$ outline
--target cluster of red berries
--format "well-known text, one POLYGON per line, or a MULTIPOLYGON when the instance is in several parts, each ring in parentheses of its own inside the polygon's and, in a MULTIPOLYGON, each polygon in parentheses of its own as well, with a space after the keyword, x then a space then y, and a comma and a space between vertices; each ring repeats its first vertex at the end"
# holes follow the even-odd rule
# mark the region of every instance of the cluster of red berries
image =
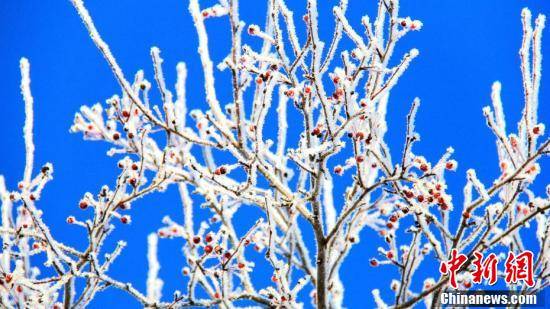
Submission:
POLYGON ((267 81, 271 78, 272 78, 272 74, 271 70, 268 70, 263 73, 260 73, 256 79, 256 83, 259 84, 261 84, 267 81))
MULTIPOLYGON (((282 295, 279 300, 280 303, 283 303, 288 301, 292 299, 291 295, 288 295, 288 297, 284 295, 282 295)), ((266 297, 269 297, 267 298, 273 301, 275 297, 273 294, 270 294, 266 297)))
MULTIPOLYGON (((372 140, 372 136, 370 133, 367 137, 366 134, 364 132, 360 131, 359 131, 354 134, 353 132, 348 132, 347 135, 350 139, 353 139, 359 142, 364 141, 368 146, 371 142, 372 140)), ((366 116, 363 115, 359 118, 364 119, 365 119, 366 116)))
POLYGON ((4 283, 9 284, 10 284, 13 279, 13 275, 10 273, 5 273, 2 280, 2 278, 0 278, 0 285, 4 285, 4 283))
POLYGON ((160 238, 173 237, 177 236, 179 231, 178 227, 177 226, 173 226, 169 228, 168 227, 161 229, 157 232, 157 234, 160 238))
POLYGON ((400 24, 403 28, 407 28, 414 31, 414 30, 418 30, 422 27, 422 23, 420 21, 416 20, 412 20, 409 18, 403 18, 402 20, 401 18, 400 24))
POLYGON ((224 175, 228 172, 227 167, 222 165, 222 166, 219 167, 214 170, 214 174, 219 176, 220 175, 224 175))
POLYGON ((442 184, 438 183, 431 187, 427 189, 428 194, 426 197, 424 194, 420 193, 415 194, 413 191, 406 189, 402 190, 403 195, 409 200, 416 199, 417 202, 422 203, 432 204, 433 203, 437 203, 442 210, 448 210, 449 206, 444 196, 445 192, 442 192, 442 184))
POLYGON ((389 218, 388 222, 386 223, 386 227, 389 229, 396 227, 397 222, 399 218, 397 214, 392 214, 389 218))
POLYGON ((318 126, 314 127, 311 133, 312 136, 316 136, 316 137, 320 138, 322 137, 324 132, 322 128, 318 126))
POLYGON ((285 95, 290 98, 294 97, 295 96, 295 92, 293 88, 291 88, 286 90, 282 93, 285 95))

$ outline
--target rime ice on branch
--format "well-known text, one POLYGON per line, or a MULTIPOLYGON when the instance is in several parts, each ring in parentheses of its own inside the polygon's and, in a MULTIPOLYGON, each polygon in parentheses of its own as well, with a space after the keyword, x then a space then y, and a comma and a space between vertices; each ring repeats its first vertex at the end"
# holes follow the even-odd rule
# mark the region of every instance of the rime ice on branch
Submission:
MULTIPOLYGON (((548 285, 549 267, 548 215, 550 188, 540 196, 528 188, 541 172, 537 160, 549 152, 549 141, 537 116, 541 66, 541 39, 545 18, 539 15, 533 29, 530 11, 523 10, 524 39, 520 52, 526 104, 515 134, 507 131, 498 82, 493 85, 492 106, 483 109, 489 127, 495 135, 501 175, 490 185, 479 180, 474 170, 467 170, 463 205, 454 204, 444 174, 456 170, 458 163, 451 158, 454 151, 450 146, 436 163, 412 152, 419 136, 413 124, 421 101, 416 97, 411 105, 402 155, 393 159, 384 137, 389 128, 385 119, 391 91, 419 53, 415 48, 399 57, 396 66, 390 65, 396 43, 412 31, 421 30, 422 22, 400 14, 398 0, 380 0, 376 17, 362 17, 362 29, 354 29, 346 17, 347 0, 332 9, 336 23, 332 37, 325 43, 319 36, 319 14, 316 0, 307 0, 307 12, 298 23, 284 0, 269 0, 265 25, 248 25, 239 18, 238 0, 221 0, 212 7, 201 7, 197 0, 189 0, 189 8, 198 36, 198 52, 203 68, 205 109, 188 111, 186 103, 186 64, 178 63, 174 93, 164 77, 160 48, 151 48, 154 82, 148 81, 141 70, 129 81, 101 36, 81 0, 71 0, 98 49, 104 56, 121 87, 121 93, 106 100, 106 105, 83 106, 76 115, 70 131, 82 133, 85 139, 106 141, 114 146, 107 154, 120 156, 118 176, 113 186, 103 186, 97 194, 85 193, 77 207, 94 215, 83 222, 80 215, 69 216, 66 223, 85 229, 89 237, 87 248, 82 252, 55 241, 35 204, 53 170, 49 164, 33 180, 32 106, 27 61, 22 59, 22 90, 27 118, 24 130, 27 156, 24 178, 17 191, 8 191, 0 177, 2 204, 2 304, 12 308, 25 303, 32 306, 83 307, 105 288, 114 287, 128 292, 146 307, 163 308, 194 306, 218 306, 229 309, 246 301, 262 306, 291 308, 302 307, 305 294, 317 308, 343 308, 345 290, 339 274, 345 259, 360 242, 360 232, 367 227, 381 234, 377 256, 369 260, 372 267, 396 267, 399 275, 389 287, 396 295, 390 299, 377 288, 371 292, 378 307, 406 308, 424 300, 428 306, 437 306, 438 294, 450 288, 448 274, 436 279, 415 272, 424 260, 447 261, 452 252, 465 252, 470 259, 474 252, 489 253, 524 250, 520 228, 536 220, 538 245, 534 287, 511 286, 524 291, 538 291, 548 285), (184 220, 179 223, 167 216, 156 233, 149 236, 147 292, 140 292, 129 283, 119 282, 108 274, 109 268, 127 245, 123 240, 107 254, 102 246, 115 226, 131 224, 132 202, 154 192, 164 191, 168 186, 178 186, 184 220), (158 237, 184 239, 182 273, 188 280, 183 292, 163 291, 157 247, 158 237), (215 66, 209 52, 208 19, 227 18, 232 44, 227 56, 215 66), (240 207, 257 207, 263 214, 242 235, 234 227, 240 207), (31 268, 29 256, 44 252, 57 275, 42 279, 36 268, 31 268), (251 274, 255 267, 272 267, 271 285, 265 287, 253 282, 251 274), (221 81, 232 84, 230 103, 222 107, 216 88, 221 81), (277 132, 274 137, 264 132, 270 110, 277 109, 277 132), (288 130, 287 115, 293 112, 302 118, 301 133, 288 130), (198 203, 211 214, 208 220, 200 223, 193 218, 198 203), (265 253, 265 262, 259 266, 249 258, 251 249, 265 253), (333 196, 334 181, 347 181, 344 196, 333 196), (316 246, 309 249, 302 234, 313 230, 316 246), (214 79, 216 70, 229 70, 231 80, 214 79), (425 282, 421 292, 411 289, 413 279, 425 282), (356 46, 351 50, 342 50, 340 42, 348 39, 356 46), (159 88, 160 98, 150 98, 149 92, 154 83, 159 88), (242 40, 262 42, 261 49, 254 50, 242 40), (85 281, 84 288, 76 291, 75 279, 85 281), (453 217, 460 221, 454 233, 450 228, 453 217), (297 37, 297 27, 305 29, 306 37, 297 37), (252 93, 252 100, 245 99, 246 92, 252 93)), ((471 288, 471 264, 466 262, 454 278, 461 289, 471 288)))

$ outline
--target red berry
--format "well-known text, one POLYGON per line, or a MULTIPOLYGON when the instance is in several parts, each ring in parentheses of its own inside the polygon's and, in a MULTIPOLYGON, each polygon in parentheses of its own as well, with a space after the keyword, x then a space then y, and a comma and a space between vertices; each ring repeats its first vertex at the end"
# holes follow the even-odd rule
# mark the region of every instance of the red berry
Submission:
POLYGON ((228 251, 224 253, 224 258, 229 259, 233 256, 232 255, 231 252, 228 251))
POLYGON ((373 258, 373 259, 370 260, 370 265, 373 267, 375 267, 379 265, 379 264, 378 260, 377 260, 373 258))
POLYGON ((225 166, 221 166, 217 168, 214 172, 215 175, 223 175, 227 173, 227 168, 225 166))
POLYGON ((388 259, 392 259, 394 256, 393 252, 392 251, 388 251, 386 254, 386 256, 388 259))
POLYGON ((343 170, 342 166, 339 165, 334 168, 334 173, 339 174, 337 175, 341 175, 343 171, 343 170))
POLYGON ((112 137, 115 141, 120 139, 120 134, 118 133, 114 133, 112 137))
POLYGON ((409 199, 414 197, 414 193, 410 191, 407 190, 403 191, 403 192, 408 199, 409 197, 409 199))
POLYGON ((124 224, 126 224, 130 223, 131 219, 128 215, 123 215, 125 216, 120 217, 120 221, 124 224))
POLYGON ((79 207, 84 210, 85 209, 88 207, 88 203, 86 201, 82 200, 81 202, 80 200, 79 207))
POLYGON ((389 219, 391 222, 396 222, 398 219, 399 218, 395 215, 391 215, 389 219))
POLYGON ((454 168, 454 163, 450 161, 449 161, 447 162, 446 163, 446 169, 451 170, 454 168))
POLYGON ((344 94, 344 93, 343 89, 339 88, 338 89, 337 88, 333 94, 333 98, 335 99, 338 99, 342 97, 344 94))
POLYGON ((69 216, 68 218, 67 216, 66 222, 69 224, 73 224, 75 222, 75 218, 73 216, 69 216))
POLYGON ((359 163, 363 162, 364 161, 364 157, 360 155, 356 157, 356 162, 359 163))
POLYGON ((202 239, 198 236, 194 236, 196 237, 193 237, 193 243, 195 244, 199 244, 201 240, 202 239))
POLYGON ((427 164, 421 164, 420 167, 420 169, 424 172, 428 171, 428 167, 427 164))
POLYGON ((210 254, 213 250, 213 247, 210 245, 206 245, 204 248, 204 250, 206 254, 210 254))
POLYGON ((418 202, 422 203, 424 200, 424 196, 422 195, 418 195, 417 198, 418 202))
POLYGON ((139 167, 138 166, 136 163, 133 163, 131 167, 133 171, 134 170, 138 170, 139 167))
POLYGON ((205 241, 208 243, 212 242, 213 238, 211 234, 207 234, 205 237, 205 241))
POLYGON ((518 142, 516 138, 512 136, 511 138, 510 136, 510 141, 513 147, 517 147, 518 146, 518 142))
POLYGON ((540 134, 540 128, 539 126, 535 126, 533 129, 533 133, 536 135, 540 134))
POLYGON ((23 287, 19 285, 18 285, 16 289, 18 293, 22 293, 23 291, 23 287))
POLYGON ((129 111, 125 110, 122 111, 122 116, 126 118, 128 118, 130 115, 129 111))
POLYGON ((244 269, 246 265, 243 263, 238 263, 238 268, 240 269, 244 269))

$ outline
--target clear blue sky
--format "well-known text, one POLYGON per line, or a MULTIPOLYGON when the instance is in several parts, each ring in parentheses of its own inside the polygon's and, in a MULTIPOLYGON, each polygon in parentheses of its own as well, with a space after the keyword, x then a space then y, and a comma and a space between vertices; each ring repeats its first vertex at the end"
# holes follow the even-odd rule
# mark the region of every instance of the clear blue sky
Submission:
MULTIPOLYGON (((68 133, 74 113, 82 105, 103 101, 120 90, 106 63, 93 44, 69 1, 6 0, 0 2, 0 66, 3 71, 0 86, 0 173, 6 176, 8 185, 13 189, 22 176, 24 165, 24 148, 22 134, 24 109, 19 90, 19 57, 28 57, 31 63, 32 90, 35 100, 36 165, 51 161, 55 166, 54 181, 48 184, 38 205, 45 211, 45 219, 58 239, 74 245, 86 237, 82 230, 65 224, 67 214, 81 215, 76 204, 86 191, 95 192, 104 184, 113 184, 117 173, 116 160, 105 155, 109 145, 82 141, 81 136, 68 133)), ((485 124, 480 108, 490 103, 490 87, 494 80, 502 81, 504 106, 509 125, 516 125, 523 103, 518 53, 521 42, 520 10, 525 6, 531 7, 533 14, 550 12, 550 2, 543 0, 492 0, 478 1, 404 0, 401 5, 401 15, 423 20, 423 31, 409 34, 400 44, 395 53, 395 59, 414 46, 421 52, 392 93, 388 114, 390 131, 386 137, 395 154, 400 153, 404 134, 404 119, 413 98, 417 95, 423 101, 417 118, 417 129, 423 140, 416 145, 415 152, 435 161, 449 145, 455 147, 459 170, 448 178, 453 193, 461 194, 466 168, 475 167, 481 180, 488 184, 498 171, 493 137, 485 124)), ((148 1, 142 0, 89 1, 87 6, 99 29, 128 76, 142 67, 151 81, 152 71, 149 50, 154 44, 162 50, 169 85, 175 82, 175 64, 184 60, 189 67, 188 100, 191 107, 204 107, 202 76, 198 59, 196 34, 187 9, 187 1, 179 0, 148 1)), ((139 201, 132 210, 133 224, 117 228, 110 240, 127 239, 129 245, 112 269, 112 276, 124 281, 132 281, 139 290, 145 290, 146 268, 146 235, 159 226, 165 213, 181 220, 179 201, 173 189, 164 194, 156 194, 139 201)), ((379 287, 390 301, 389 281, 396 276, 395 269, 372 269, 365 264, 384 241, 371 232, 364 232, 362 244, 353 250, 341 275, 347 287, 345 304, 350 308, 372 307, 371 288, 379 287)), ((183 264, 179 241, 162 240, 159 249, 162 267, 160 275, 165 281, 164 293, 186 288, 180 269, 183 264)), ((205 22, 211 38, 213 59, 219 61, 228 51, 227 20, 223 18, 205 22)), ((123 304, 129 308, 138 307, 137 303, 124 293, 113 289, 99 294, 92 308, 123 304)), ((540 101, 539 119, 548 125, 550 118, 550 91, 545 73, 550 71, 550 59, 544 59, 540 101)), ((245 1, 241 5, 241 18, 248 23, 263 24, 265 1, 245 1)), ((362 15, 374 12, 376 1, 350 0, 349 19, 358 27, 362 15)), ((327 41, 334 23, 330 9, 339 1, 321 1, 321 36, 327 41)), ((305 1, 288 1, 298 17, 304 13, 305 1)), ((540 193, 549 181, 548 173, 544 171, 534 188, 540 193)), ((550 48, 550 34, 547 28, 543 42, 543 55, 548 55, 550 48)), ((229 83, 219 83, 220 96, 227 94, 229 83)), ((258 213, 246 212, 246 222, 253 222, 258 213)), ((437 269, 435 263, 422 269, 436 275, 437 269)))

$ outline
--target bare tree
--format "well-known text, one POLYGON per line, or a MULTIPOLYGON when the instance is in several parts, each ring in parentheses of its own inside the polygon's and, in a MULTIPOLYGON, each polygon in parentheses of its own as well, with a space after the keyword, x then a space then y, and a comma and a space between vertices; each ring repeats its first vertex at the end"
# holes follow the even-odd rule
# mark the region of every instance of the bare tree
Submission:
MULTIPOLYGON (((177 64, 177 80, 172 93, 164 78, 160 48, 152 47, 151 54, 160 99, 149 98, 151 84, 140 70, 128 81, 106 42, 101 37, 82 0, 71 0, 96 46, 104 56, 121 88, 121 93, 106 100, 106 105, 83 106, 76 115, 70 131, 82 133, 85 139, 106 141, 114 146, 107 154, 119 156, 120 173, 112 187, 105 185, 96 194, 86 193, 77 206, 94 211, 92 219, 82 220, 70 215, 66 222, 86 230, 88 237, 86 249, 79 251, 56 240, 42 217, 42 211, 36 204, 46 183, 52 179, 53 167, 48 163, 33 177, 33 99, 30 89, 29 62, 21 59, 21 90, 25 104, 26 119, 24 129, 26 163, 23 179, 15 190, 8 191, 0 177, 0 193, 2 200, 0 303, 8 308, 82 308, 91 302, 96 294, 112 286, 128 292, 147 308, 168 308, 215 305, 224 308, 253 303, 261 307, 303 307, 302 289, 311 289, 311 302, 318 308, 342 308, 344 301, 344 287, 338 273, 351 249, 360 243, 359 233, 367 227, 380 233, 386 243, 378 249, 380 256, 369 261, 373 267, 397 267, 400 277, 392 282, 393 300, 382 297, 378 289, 371 291, 379 308, 407 308, 423 300, 430 307, 438 306, 438 294, 451 288, 448 275, 429 279, 416 272, 425 259, 447 262, 453 252, 481 253, 525 250, 520 229, 536 221, 539 250, 536 256, 534 287, 518 284, 509 287, 526 292, 540 291, 549 284, 549 228, 550 187, 540 196, 528 188, 541 172, 537 161, 550 152, 549 139, 543 139, 545 126, 536 119, 541 73, 541 39, 545 17, 539 14, 533 29, 530 10, 522 10, 524 37, 520 52, 525 100, 523 113, 516 129, 507 129, 500 95, 501 83, 495 82, 492 92, 492 106, 482 110, 495 137, 501 173, 489 186, 481 183, 473 169, 467 171, 463 206, 454 205, 444 175, 458 166, 449 147, 437 162, 431 163, 413 152, 414 143, 420 139, 413 124, 421 100, 412 101, 402 155, 392 159, 385 138, 390 93, 419 51, 414 48, 404 55, 396 66, 389 66, 397 42, 410 32, 422 29, 422 22, 400 15, 398 0, 380 0, 375 18, 362 17, 363 30, 355 30, 346 19, 347 0, 332 9, 336 23, 329 45, 319 38, 317 0, 307 0, 307 13, 298 24, 306 30, 306 38, 298 38, 294 16, 283 0, 269 0, 265 26, 247 25, 239 17, 238 0, 222 0, 212 7, 201 8, 197 0, 188 1, 198 36, 198 51, 204 74, 205 110, 188 110, 186 103, 186 64, 177 64), (166 216, 158 231, 149 235, 147 290, 142 292, 109 276, 109 268, 126 246, 122 239, 113 251, 106 251, 102 246, 117 223, 130 224, 132 202, 151 193, 164 191, 169 186, 178 186, 185 221, 179 223, 166 216), (157 238, 185 238, 183 274, 188 277, 187 290, 162 298, 163 281, 158 277, 157 238), (227 18, 232 45, 223 61, 213 67, 206 27, 209 18, 227 18), (260 288, 249 276, 255 265, 245 255, 251 248, 265 252, 266 264, 273 268, 272 285, 260 288), (216 91, 215 69, 230 71, 232 91, 231 103, 222 107, 216 91), (234 227, 240 207, 257 207, 264 214, 242 235, 234 227), (36 254, 46 254, 47 260, 43 267, 52 268, 57 274, 45 278, 29 259, 36 254), (198 222, 193 216, 199 196, 211 214, 208 221, 198 222), (287 113, 298 113, 303 121, 300 133, 288 130, 287 113), (264 134, 269 111, 276 110, 277 136, 264 134), (334 180, 340 177, 348 181, 343 197, 333 196, 334 180), (258 51, 241 42, 244 34, 264 43, 258 51), (316 247, 307 247, 302 231, 313 230, 316 247), (354 50, 342 50, 339 43, 345 35, 355 44, 354 50), (424 280, 423 291, 412 291, 412 280, 424 280), (450 231, 451 220, 460 220, 456 232, 450 231), (83 290, 76 291, 75 280, 85 281, 83 290), (219 164, 220 158, 229 159, 231 163, 219 164)), ((457 281, 464 290, 471 286, 471 262, 466 262, 459 271, 457 281)))

